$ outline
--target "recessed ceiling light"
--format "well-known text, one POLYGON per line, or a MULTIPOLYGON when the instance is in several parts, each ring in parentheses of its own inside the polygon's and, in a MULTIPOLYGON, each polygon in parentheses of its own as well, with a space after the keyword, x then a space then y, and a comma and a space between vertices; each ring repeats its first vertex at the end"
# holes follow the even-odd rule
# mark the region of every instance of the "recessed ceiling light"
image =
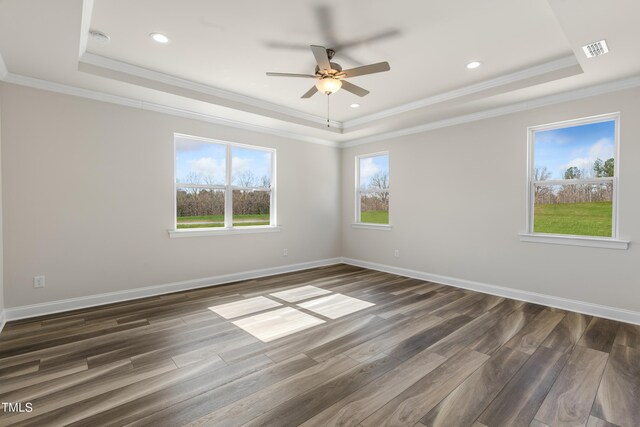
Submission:
POLYGON ((477 61, 473 61, 469 63, 466 66, 467 69, 473 69, 478 68, 481 64, 481 63, 477 61))
POLYGON ((90 30, 90 32, 89 33, 92 39, 100 43, 106 44, 110 41, 110 37, 104 33, 100 31, 96 30, 90 30))
POLYGON ((169 42, 169 38, 165 35, 160 33, 150 33, 149 36, 155 41, 159 43, 165 44, 169 42))
POLYGON ((360 107, 360 104, 356 103, 354 103, 349 106, 352 108, 356 108, 360 107))

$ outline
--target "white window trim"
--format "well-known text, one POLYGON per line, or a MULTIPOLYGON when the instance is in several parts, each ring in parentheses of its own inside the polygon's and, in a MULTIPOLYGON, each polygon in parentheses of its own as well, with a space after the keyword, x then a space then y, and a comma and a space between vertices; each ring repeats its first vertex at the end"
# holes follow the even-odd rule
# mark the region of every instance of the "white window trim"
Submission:
POLYGON ((238 227, 232 228, 221 227, 213 229, 202 228, 198 229, 180 229, 168 230, 169 236, 171 238, 200 237, 209 236, 231 235, 236 234, 249 234, 270 233, 281 232, 281 226, 247 226, 242 228, 238 227))
POLYGON ((386 224, 364 223, 360 222, 359 223, 355 222, 351 224, 352 228, 361 229, 369 229, 387 231, 392 231, 390 230, 394 227, 390 226, 392 225, 386 224))
POLYGON ((277 222, 277 212, 276 193, 277 189, 276 180, 277 173, 276 168, 276 149, 207 138, 178 133, 174 133, 174 159, 173 195, 174 201, 173 214, 174 220, 173 229, 167 230, 170 238, 195 237, 223 235, 278 232, 282 230, 277 222), (226 176, 226 183, 222 185, 190 184, 176 183, 176 137, 181 137, 225 146, 226 176), (225 190, 225 200, 224 227, 177 229, 177 188, 204 188, 225 190), (232 185, 232 155, 231 151, 233 147, 238 147, 271 153, 271 187, 267 189, 259 187, 242 187, 232 185), (233 227, 233 190, 270 191, 270 224, 262 226, 253 226, 233 227))
POLYGON ((585 236, 563 235, 536 233, 521 233, 519 236, 521 242, 527 242, 551 244, 588 247, 627 250, 629 245, 629 241, 610 238, 602 238, 585 236))
POLYGON ((584 246, 615 249, 627 249, 630 242, 619 238, 619 177, 620 173, 619 162, 620 112, 606 114, 530 127, 527 130, 527 144, 526 207, 526 225, 527 233, 519 233, 520 241, 529 242, 578 246, 584 246), (615 121, 614 162, 614 177, 571 180, 577 183, 613 182, 612 227, 612 238, 605 237, 538 233, 533 231, 534 223, 534 186, 543 182, 547 185, 560 184, 565 184, 566 180, 533 181, 532 177, 534 169, 534 154, 533 137, 535 132, 607 121, 615 121))
POLYGON ((378 152, 355 156, 355 211, 355 217, 351 227, 355 228, 368 229, 384 230, 388 231, 392 229, 391 212, 390 205, 389 208, 389 223, 387 224, 366 223, 360 221, 361 215, 361 207, 360 198, 361 194, 384 192, 390 195, 391 189, 391 165, 389 153, 388 151, 378 152), (375 190, 360 190, 360 160, 365 158, 381 156, 386 155, 389 159, 389 188, 383 191, 375 190))

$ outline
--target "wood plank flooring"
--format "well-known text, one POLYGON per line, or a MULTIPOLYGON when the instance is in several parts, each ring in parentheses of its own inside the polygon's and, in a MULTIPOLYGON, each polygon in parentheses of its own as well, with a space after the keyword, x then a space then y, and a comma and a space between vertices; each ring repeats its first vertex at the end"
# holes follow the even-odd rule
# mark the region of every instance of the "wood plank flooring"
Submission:
POLYGON ((0 426, 146 426, 392 426, 441 427, 545 426, 640 427, 640 327, 346 265, 336 265, 9 323, 0 336, 0 402, 31 403, 32 412, 0 411, 0 426))

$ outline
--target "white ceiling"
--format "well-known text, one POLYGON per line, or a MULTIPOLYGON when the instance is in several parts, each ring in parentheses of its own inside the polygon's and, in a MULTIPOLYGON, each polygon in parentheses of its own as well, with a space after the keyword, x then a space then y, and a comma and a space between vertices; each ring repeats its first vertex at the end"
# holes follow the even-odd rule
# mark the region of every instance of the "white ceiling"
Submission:
POLYGON ((638 0, 483 0, 458 0, 451 2, 357 0, 341 1, 276 0, 219 2, 204 0, 0 0, 0 51, 9 72, 7 81, 34 85, 32 78, 170 107, 301 136, 310 140, 349 141, 418 126, 426 123, 639 75, 640 61, 633 43, 640 39, 640 28, 634 21, 640 12, 638 0), (266 77, 265 71, 313 74, 315 64, 308 44, 338 48, 334 61, 346 68, 388 60, 392 71, 349 80, 371 91, 364 99, 342 90, 330 97, 332 128, 325 128, 327 96, 318 94, 307 100, 299 97, 314 84, 312 79, 266 77), (581 45, 605 38, 612 52, 605 56, 587 60, 581 52, 581 45), (104 32, 112 38, 109 44, 101 44, 86 36, 90 27, 104 32), (161 31, 172 40, 164 46, 153 42, 147 34, 161 31), (464 65, 474 59, 484 64, 476 70, 467 70, 464 65), (362 104, 357 110, 349 107, 353 101, 362 104))

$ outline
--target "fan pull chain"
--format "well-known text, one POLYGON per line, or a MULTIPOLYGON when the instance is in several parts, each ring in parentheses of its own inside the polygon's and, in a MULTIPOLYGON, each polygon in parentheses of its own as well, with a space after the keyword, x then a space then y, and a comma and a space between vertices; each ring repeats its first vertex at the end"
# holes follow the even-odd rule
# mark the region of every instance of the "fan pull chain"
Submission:
POLYGON ((330 125, 330 121, 329 116, 330 118, 329 102, 330 94, 328 94, 327 97, 327 126, 329 129, 330 125))

